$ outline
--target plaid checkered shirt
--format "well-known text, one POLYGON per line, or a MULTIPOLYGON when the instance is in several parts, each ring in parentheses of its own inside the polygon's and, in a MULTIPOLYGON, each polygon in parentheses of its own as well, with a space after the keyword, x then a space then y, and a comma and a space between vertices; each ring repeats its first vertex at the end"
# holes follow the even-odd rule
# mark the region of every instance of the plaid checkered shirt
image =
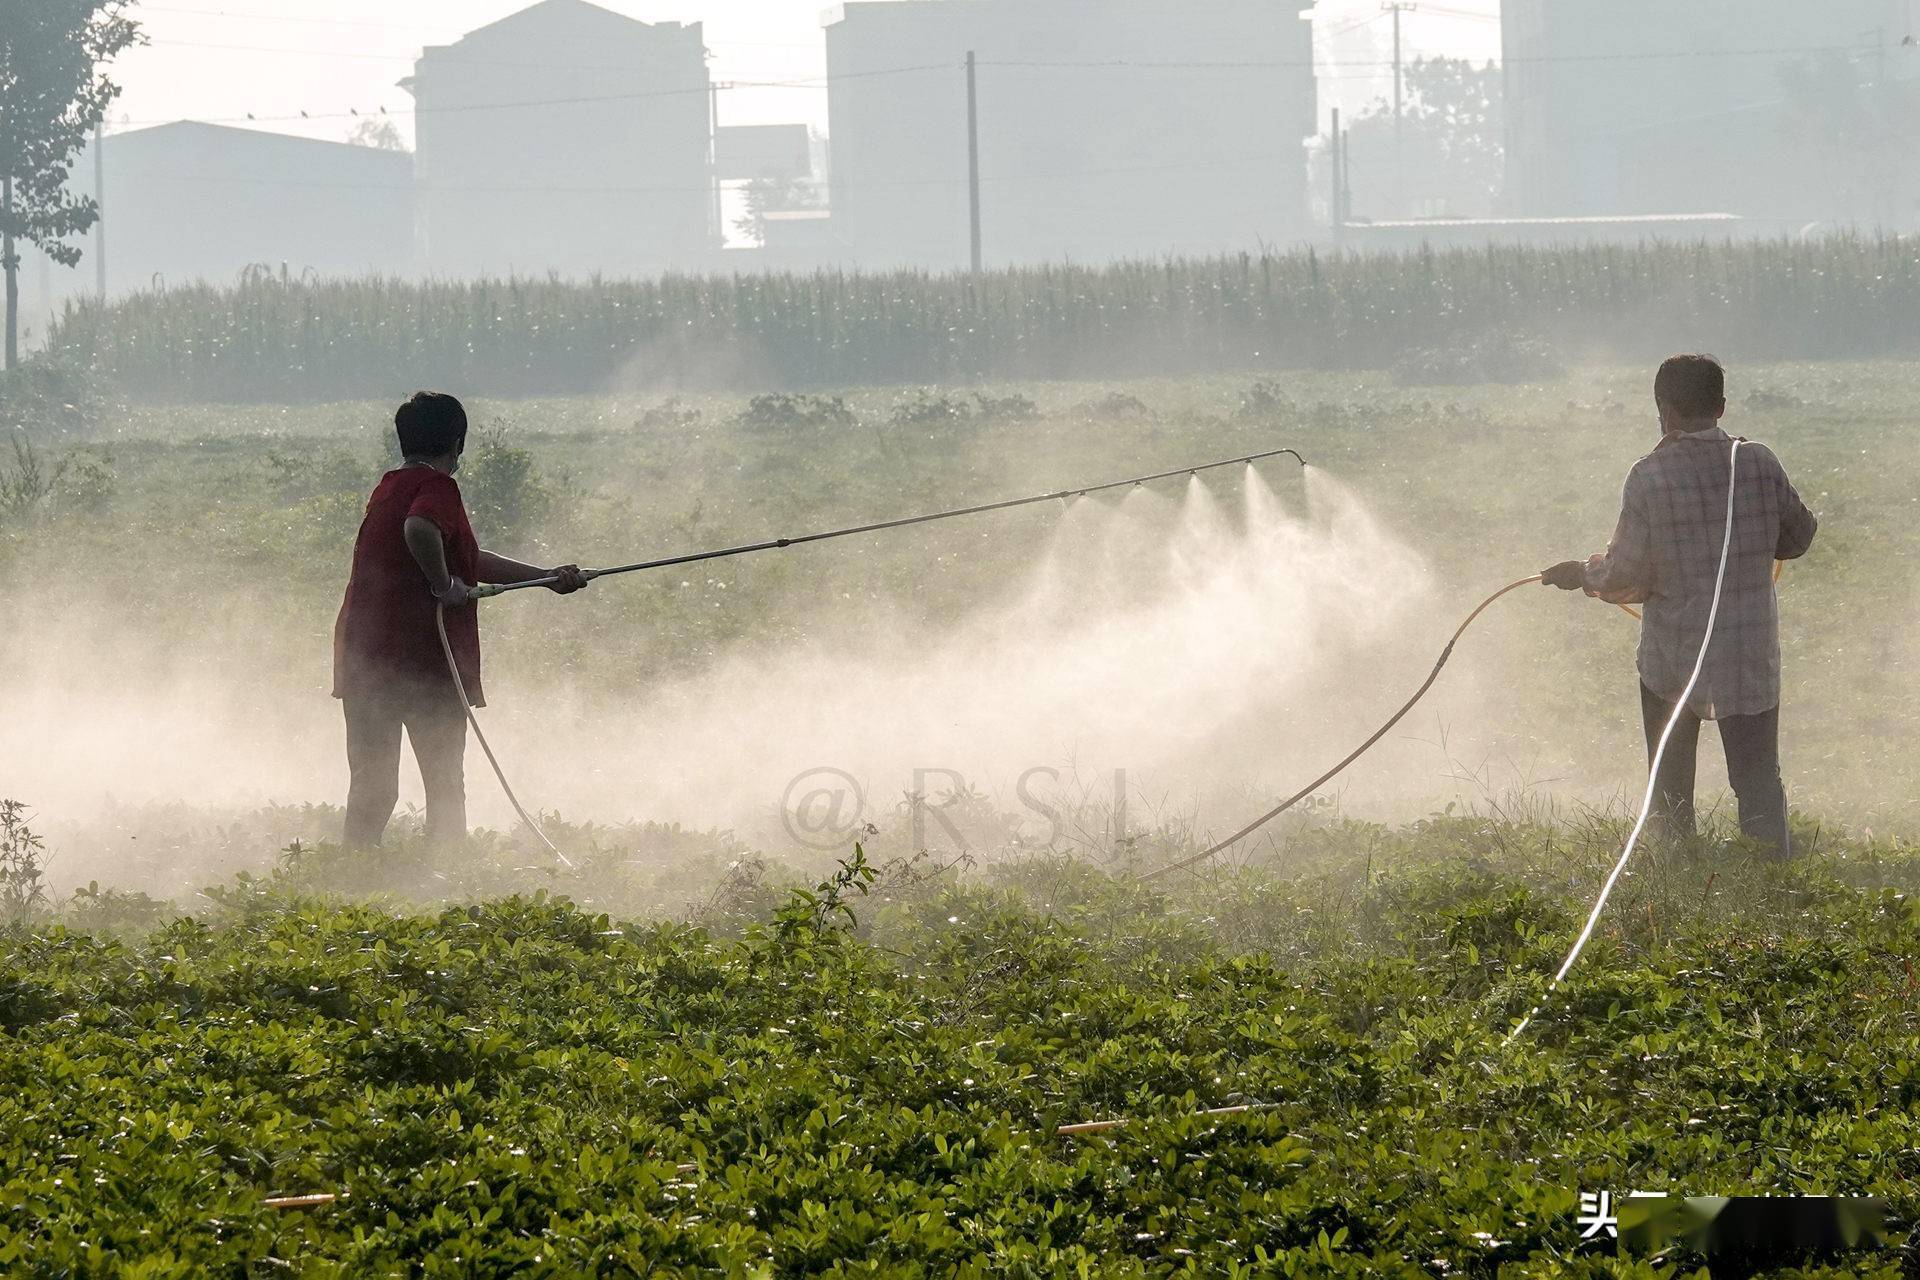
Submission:
MULTIPOLYGON (((1617 527, 1607 552, 1587 562, 1587 592, 1613 602, 1645 604, 1637 667, 1645 686, 1671 703, 1678 700, 1690 677, 1706 629, 1725 528, 1731 438, 1718 427, 1693 433, 1671 433, 1628 473, 1617 527)), ((1755 714, 1778 707, 1780 699, 1779 625, 1772 563, 1805 555, 1814 538, 1818 522, 1793 487, 1777 457, 1763 445, 1747 442, 1738 451, 1732 538, 1719 613, 1702 673, 1688 705, 1704 719, 1755 714)))

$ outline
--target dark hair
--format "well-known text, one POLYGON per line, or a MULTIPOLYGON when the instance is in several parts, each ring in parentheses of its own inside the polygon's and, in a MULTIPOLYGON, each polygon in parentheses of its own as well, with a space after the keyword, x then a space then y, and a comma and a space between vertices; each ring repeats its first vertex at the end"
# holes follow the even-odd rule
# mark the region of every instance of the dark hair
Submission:
POLYGON ((455 451, 466 439, 468 428, 467 416, 461 402, 451 394, 420 390, 398 408, 394 420, 402 455, 407 458, 440 456, 455 451))
POLYGON ((1703 354, 1680 354, 1668 358, 1660 367, 1654 383, 1656 402, 1687 418, 1704 418, 1718 415, 1725 407, 1725 375, 1723 367, 1714 356, 1703 354))

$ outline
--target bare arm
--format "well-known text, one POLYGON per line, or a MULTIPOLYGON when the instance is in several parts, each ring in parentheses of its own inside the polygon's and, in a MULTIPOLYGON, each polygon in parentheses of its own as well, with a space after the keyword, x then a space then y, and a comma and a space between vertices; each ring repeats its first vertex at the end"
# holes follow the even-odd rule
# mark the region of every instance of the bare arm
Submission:
MULTIPOLYGON (((447 564, 443 535, 435 523, 424 516, 409 516, 403 524, 403 534, 407 547, 420 567, 433 595, 438 599, 447 593, 454 581, 447 564)), ((576 565, 542 568, 481 549, 477 564, 479 582, 507 584, 554 576, 560 579, 549 588, 563 595, 581 589, 587 581, 576 565)))
POLYGON ((479 554, 477 569, 480 582, 505 584, 521 582, 550 575, 551 570, 522 562, 482 548, 479 554))
POLYGON ((439 528, 430 520, 421 516, 408 516, 403 525, 403 536, 408 549, 421 569, 431 592, 436 598, 444 595, 450 586, 452 579, 447 564, 443 537, 439 528))
POLYGON ((580 589, 586 582, 577 565, 572 564, 549 568, 532 565, 483 549, 479 553, 477 569, 480 581, 484 583, 511 584, 549 577, 557 577, 559 581, 550 585, 550 589, 562 594, 580 589))

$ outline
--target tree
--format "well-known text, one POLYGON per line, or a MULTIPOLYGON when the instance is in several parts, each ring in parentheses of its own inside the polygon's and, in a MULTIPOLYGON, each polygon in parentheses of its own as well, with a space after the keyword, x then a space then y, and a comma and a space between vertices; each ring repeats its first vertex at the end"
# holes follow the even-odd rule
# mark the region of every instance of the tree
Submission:
POLYGON ((393 120, 385 116, 362 119, 356 123, 348 133, 346 140, 349 144, 393 152, 405 152, 409 149, 393 120))
POLYGON ((810 180, 783 173, 770 173, 750 180, 744 192, 745 212, 733 222, 735 227, 742 235, 765 244, 766 215, 770 213, 816 209, 821 207, 820 189, 810 180))
MULTIPOLYGON (((1889 76, 1885 53, 1870 60, 1830 51, 1784 63, 1776 70, 1782 95, 1779 121, 1767 119, 1760 144, 1740 148, 1739 166, 1754 194, 1741 193, 1753 211, 1812 219, 1840 219, 1888 227, 1911 224, 1920 190, 1914 175, 1920 147, 1909 124, 1920 111, 1920 85, 1902 75, 1889 76)), ((1734 150, 1722 141, 1720 150, 1734 150)))
POLYGON ((102 65, 139 40, 138 26, 123 14, 121 0, 0 0, 0 262, 5 276, 5 368, 18 364, 18 243, 24 240, 63 265, 76 266, 82 254, 66 240, 87 231, 100 216, 93 199, 69 193, 65 184, 74 159, 120 89, 103 74, 102 65))
POLYGON ((1357 206, 1377 217, 1450 216, 1485 217, 1494 212, 1503 182, 1504 128, 1500 67, 1491 63, 1478 67, 1466 59, 1417 59, 1406 66, 1404 85, 1404 146, 1396 149, 1393 107, 1381 98, 1357 118, 1349 129, 1349 148, 1354 160, 1353 186, 1357 206), (1397 185, 1394 172, 1397 152, 1404 157, 1405 172, 1397 185), (1396 187, 1406 192, 1406 207, 1392 207, 1396 187))

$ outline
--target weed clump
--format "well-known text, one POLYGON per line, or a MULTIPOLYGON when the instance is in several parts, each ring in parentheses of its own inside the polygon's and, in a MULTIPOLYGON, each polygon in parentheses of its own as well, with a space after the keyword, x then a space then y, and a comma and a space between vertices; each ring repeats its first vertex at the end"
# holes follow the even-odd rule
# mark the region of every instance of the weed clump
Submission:
POLYGON ((643 430, 670 433, 687 429, 699 423, 704 415, 699 408, 685 404, 680 397, 675 396, 643 410, 639 416, 636 425, 643 430))
POLYGON ((741 427, 758 431, 782 431, 852 427, 857 424, 857 416, 846 404, 843 397, 787 393, 755 395, 736 420, 741 427))
POLYGON ((1027 423, 1038 419, 1038 406, 1029 397, 1015 393, 1000 397, 976 393, 967 398, 921 388, 896 403, 890 416, 891 424, 898 427, 935 427, 981 422, 1027 423))
POLYGON ((1140 399, 1128 393, 1114 391, 1086 402, 1078 408, 1081 415, 1097 420, 1120 421, 1138 421, 1150 419, 1154 416, 1152 410, 1140 399))
POLYGON ((895 405, 889 418, 893 426, 920 427, 958 425, 970 422, 974 416, 971 406, 962 398, 923 389, 919 389, 895 405))
POLYGON ((57 915, 62 924, 75 931, 97 936, 131 937, 148 933, 179 914, 174 904, 141 891, 102 886, 96 881, 90 881, 86 887, 75 890, 73 896, 60 906, 57 915))
POLYGON ((268 486, 275 499, 281 503, 291 505, 317 498, 344 495, 360 498, 371 484, 370 468, 365 462, 344 450, 335 448, 316 457, 299 455, 279 450, 269 451, 263 463, 268 486))
POLYGON ((45 848, 43 840, 28 824, 29 811, 23 803, 12 799, 0 800, 0 923, 15 924, 26 922, 45 908, 47 901, 44 879, 45 848))
POLYGON ((1243 393, 1233 415, 1237 420, 1249 422, 1268 422, 1293 416, 1297 409, 1292 399, 1278 383, 1266 379, 1254 383, 1243 393))
POLYGON ((21 524, 35 517, 63 510, 94 514, 110 504, 116 487, 111 453, 92 449, 70 450, 54 462, 45 461, 25 433, 16 431, 11 437, 11 459, 0 458, 0 524, 21 524))
POLYGON ((9 371, 0 371, 0 431, 25 432, 41 438, 83 436, 97 430, 105 411, 97 379, 74 363, 37 358, 9 371))
POLYGON ((1032 422, 1040 417, 1039 407, 1034 400, 1022 394, 1012 393, 1002 396, 974 393, 972 397, 976 414, 981 420, 1021 424, 1032 422))
POLYGON ((529 449, 509 444, 505 429, 496 425, 479 431, 462 460, 460 475, 462 491, 476 527, 485 529, 490 536, 524 534, 541 526, 555 509, 562 488, 542 475, 529 449))

